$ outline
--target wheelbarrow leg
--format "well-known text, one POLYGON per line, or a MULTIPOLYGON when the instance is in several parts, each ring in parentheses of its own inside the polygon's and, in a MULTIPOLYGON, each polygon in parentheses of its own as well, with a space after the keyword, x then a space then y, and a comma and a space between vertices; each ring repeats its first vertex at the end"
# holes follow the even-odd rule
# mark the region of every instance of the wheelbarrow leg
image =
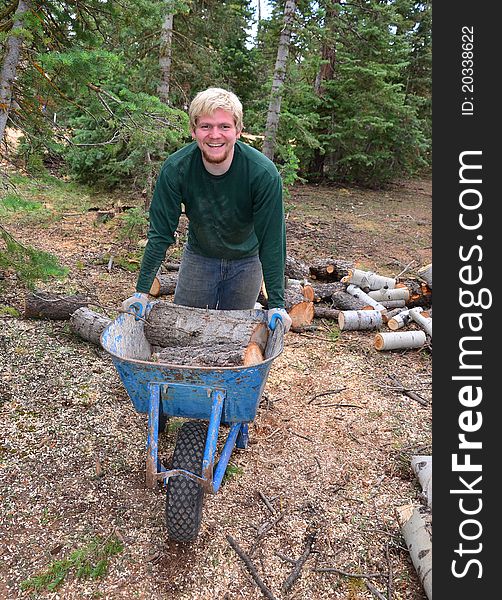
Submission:
POLYGON ((236 447, 240 449, 246 449, 248 445, 249 439, 249 430, 248 423, 242 423, 236 443, 236 447))
POLYGON ((159 466, 158 455, 158 442, 159 420, 160 388, 160 384, 151 383, 148 385, 149 391, 148 433, 147 442, 146 477, 146 483, 147 487, 152 489, 156 487, 158 480, 157 475, 159 466))

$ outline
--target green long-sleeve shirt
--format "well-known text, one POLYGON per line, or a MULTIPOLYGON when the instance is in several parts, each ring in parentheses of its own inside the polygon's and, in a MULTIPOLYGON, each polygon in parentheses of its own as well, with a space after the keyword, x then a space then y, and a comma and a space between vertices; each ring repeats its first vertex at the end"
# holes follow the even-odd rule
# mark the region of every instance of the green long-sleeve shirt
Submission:
POLYGON ((269 308, 284 307, 284 271, 286 251, 286 240, 281 178, 274 163, 257 150, 239 140, 235 145, 232 163, 228 171, 222 175, 212 175, 204 167, 200 150, 195 141, 172 154, 164 163, 156 183, 149 213, 150 224, 147 242, 136 287, 136 291, 148 293, 168 248, 175 241, 174 234, 178 226, 182 202, 189 220, 188 243, 193 251, 204 256, 225 259, 236 259, 259 255, 268 297, 269 308))

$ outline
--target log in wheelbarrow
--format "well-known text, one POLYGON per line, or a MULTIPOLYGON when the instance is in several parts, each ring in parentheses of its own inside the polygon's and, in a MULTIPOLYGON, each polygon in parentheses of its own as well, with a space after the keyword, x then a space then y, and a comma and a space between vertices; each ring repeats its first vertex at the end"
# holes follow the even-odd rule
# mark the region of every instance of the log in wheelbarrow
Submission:
MULTIPOLYGON (((145 319, 133 312, 120 314, 101 334, 101 345, 109 353, 136 411, 148 414, 146 461, 146 485, 153 489, 159 482, 167 486, 166 501, 166 525, 169 538, 181 542, 189 542, 197 537, 201 523, 204 494, 218 492, 234 447, 244 449, 248 446, 249 424, 254 420, 273 360, 282 352, 284 329, 280 318, 275 322, 268 338, 263 361, 253 366, 203 367, 151 362, 152 350, 144 331, 145 319), (169 417, 178 417, 186 419, 178 430, 172 462, 168 470, 158 459, 158 436, 165 428, 169 417), (217 448, 220 425, 228 426, 228 434, 218 457, 217 448)), ((150 305, 146 309, 145 314, 149 313, 150 305)))

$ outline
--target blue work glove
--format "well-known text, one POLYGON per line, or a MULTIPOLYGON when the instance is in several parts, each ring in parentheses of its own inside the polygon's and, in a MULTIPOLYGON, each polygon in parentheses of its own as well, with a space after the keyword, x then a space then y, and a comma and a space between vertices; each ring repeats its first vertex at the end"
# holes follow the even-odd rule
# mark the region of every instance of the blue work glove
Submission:
POLYGON ((148 294, 136 292, 130 297, 123 301, 122 306, 122 310, 126 312, 135 314, 137 320, 140 318, 146 318, 146 308, 149 302, 149 298, 148 294))
POLYGON ((274 308, 267 311, 267 315, 268 327, 272 330, 274 330, 276 326, 278 320, 282 321, 284 328, 284 333, 288 332, 292 324, 292 320, 287 312, 284 308, 274 308))

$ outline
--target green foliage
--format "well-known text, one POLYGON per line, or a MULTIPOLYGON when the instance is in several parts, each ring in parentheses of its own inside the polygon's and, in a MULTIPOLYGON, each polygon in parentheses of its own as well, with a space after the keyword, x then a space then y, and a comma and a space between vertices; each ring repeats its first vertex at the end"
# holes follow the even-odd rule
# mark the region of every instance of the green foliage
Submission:
POLYGON ((244 472, 242 468, 238 466, 231 463, 230 462, 227 466, 223 479, 224 483, 234 478, 243 474, 244 472))
POLYGON ((0 217, 8 215, 9 213, 23 211, 27 212, 40 210, 42 207, 39 202, 26 200, 20 196, 14 193, 8 193, 7 195, 0 199, 0 217))
POLYGON ((6 317, 4 316, 12 317, 16 317, 16 318, 21 316, 19 311, 13 307, 1 304, 0 305, 0 317, 6 317))
POLYGON ((68 273, 68 269, 61 266, 57 258, 53 255, 49 253, 35 249, 31 246, 24 246, 15 240, 4 228, 0 226, 0 241, 3 242, 3 249, 0 245, 0 270, 12 269, 16 274, 20 281, 32 289, 37 281, 46 281, 52 277, 60 277, 64 276, 68 273))
POLYGON ((121 240, 137 241, 140 237, 145 236, 148 225, 148 213, 142 208, 138 207, 134 207, 127 210, 123 213, 119 215, 119 219, 122 221, 122 225, 118 233, 118 238, 121 240))
MULTIPOLYGON (((247 34, 253 15, 250 0, 123 0, 82 0, 79 4, 51 0, 33 5, 23 26, 24 61, 16 76, 16 101, 20 108, 9 113, 10 121, 25 133, 17 158, 32 175, 42 175, 49 161, 56 158, 64 172, 80 182, 109 189, 123 187, 149 190, 163 160, 189 140, 186 110, 195 93, 209 86, 227 87, 236 93, 243 101, 246 131, 260 135, 264 132, 279 37, 283 26, 284 1, 270 0, 272 17, 259 23, 257 42, 251 44, 247 34), (158 100, 160 29, 167 13, 174 13, 169 106, 158 100)), ((365 0, 355 3, 297 1, 277 135, 276 162, 285 179, 286 196, 294 180, 332 179, 338 182, 378 187, 398 176, 408 176, 431 164, 431 2, 365 0)), ((12 25, 12 13, 1 11, 0 16, 0 56, 12 25)))
POLYGON ((57 589, 70 574, 79 579, 97 579, 106 575, 111 557, 123 551, 123 544, 114 537, 103 540, 97 536, 85 546, 72 552, 68 558, 54 561, 41 573, 21 582, 21 589, 38 592, 47 591, 51 592, 57 589))

